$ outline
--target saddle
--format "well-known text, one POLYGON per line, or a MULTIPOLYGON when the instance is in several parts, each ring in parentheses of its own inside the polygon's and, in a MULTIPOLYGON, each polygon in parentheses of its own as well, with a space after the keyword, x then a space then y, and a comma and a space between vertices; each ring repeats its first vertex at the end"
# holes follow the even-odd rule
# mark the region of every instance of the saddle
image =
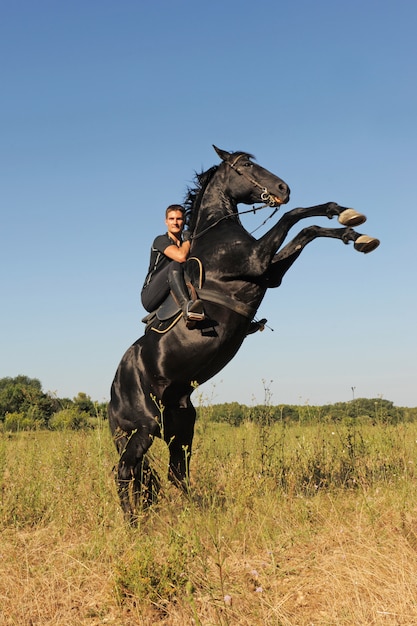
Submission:
MULTIPOLYGON (((228 296, 203 288, 204 278, 204 272, 202 262, 196 257, 190 257, 186 262, 184 276, 186 284, 189 290, 191 301, 198 298, 222 305, 250 319, 251 321, 247 334, 252 334, 258 331, 263 331, 267 321, 265 318, 258 321, 253 319, 256 312, 252 310, 250 306, 228 296)), ((146 324, 145 333, 151 330, 159 334, 163 334, 169 331, 183 317, 182 310, 170 292, 167 297, 157 310, 150 313, 141 320, 146 324)), ((204 322, 193 322, 193 324, 198 324, 199 328, 205 329, 205 333, 209 334, 209 328, 215 333, 214 328, 216 324, 213 320, 207 320, 204 322)))
MULTIPOLYGON (((143 318, 142 322, 146 324, 145 332, 151 330, 163 334, 172 328, 179 320, 182 316, 182 310, 174 298, 171 291, 166 298, 158 308, 158 309, 150 313, 143 318)), ((194 301, 198 298, 196 289, 201 289, 203 282, 203 266, 200 260, 196 257, 190 257, 186 262, 184 274, 184 279, 190 295, 190 299, 194 301)))

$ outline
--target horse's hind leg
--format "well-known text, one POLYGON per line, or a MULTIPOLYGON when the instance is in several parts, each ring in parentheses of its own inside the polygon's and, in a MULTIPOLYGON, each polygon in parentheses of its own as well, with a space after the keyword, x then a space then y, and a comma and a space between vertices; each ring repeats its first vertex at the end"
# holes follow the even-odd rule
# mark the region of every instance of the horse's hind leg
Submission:
POLYGON ((135 430, 129 435, 125 434, 116 441, 120 456, 117 471, 116 482, 121 506, 126 518, 133 524, 138 511, 147 507, 155 502, 160 484, 159 478, 156 472, 151 468, 145 455, 152 443, 154 435, 148 431, 135 430))
POLYGON ((168 446, 169 452, 169 464, 168 477, 171 482, 185 491, 189 490, 189 468, 192 449, 196 411, 190 401, 188 401, 188 406, 182 407, 169 408, 166 412, 167 418, 169 413, 169 419, 165 420, 163 432, 164 439, 168 446))
POLYGON ((132 496, 133 496, 133 502, 134 510, 137 511, 141 509, 145 509, 156 503, 160 487, 160 479, 158 474, 154 468, 150 464, 146 455, 142 459, 141 463, 136 466, 134 472, 134 479, 133 483, 134 489, 132 496))

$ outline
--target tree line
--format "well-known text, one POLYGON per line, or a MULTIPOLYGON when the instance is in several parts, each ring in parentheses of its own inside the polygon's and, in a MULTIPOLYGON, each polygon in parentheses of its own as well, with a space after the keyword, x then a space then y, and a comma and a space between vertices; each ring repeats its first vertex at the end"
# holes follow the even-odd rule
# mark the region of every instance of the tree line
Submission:
MULTIPOLYGON (((93 428, 97 425, 97 419, 107 419, 107 404, 94 402, 85 392, 79 392, 75 398, 59 398, 55 395, 43 391, 41 382, 37 379, 22 375, 0 379, 0 430, 4 432, 45 429, 52 430, 70 429, 75 430, 93 428)), ((306 423, 319 421, 336 422, 351 420, 374 423, 390 423, 411 422, 417 420, 417 408, 397 407, 391 401, 381 398, 368 399, 360 398, 347 402, 341 402, 321 406, 301 405, 265 405, 247 406, 236 402, 216 404, 197 407, 197 419, 227 423, 236 427, 246 421, 264 424, 295 422, 306 423)))
POLYGON ((41 383, 38 379, 20 375, 13 378, 9 377, 0 379, 0 428, 4 431, 13 431, 47 429, 51 430, 92 428, 97 423, 97 417, 105 418, 107 409, 105 403, 94 402, 86 393, 81 392, 74 398, 59 398, 53 394, 43 392, 41 383))
POLYGON ((328 422, 357 421, 375 424, 379 423, 394 424, 404 422, 412 422, 417 420, 417 408, 399 407, 395 406, 393 402, 382 398, 359 398, 349 401, 317 406, 307 405, 262 405, 248 406, 233 402, 207 406, 197 409, 200 418, 218 422, 226 422, 232 425, 238 426, 245 421, 249 421, 261 424, 284 423, 296 422, 306 424, 319 421, 328 422))

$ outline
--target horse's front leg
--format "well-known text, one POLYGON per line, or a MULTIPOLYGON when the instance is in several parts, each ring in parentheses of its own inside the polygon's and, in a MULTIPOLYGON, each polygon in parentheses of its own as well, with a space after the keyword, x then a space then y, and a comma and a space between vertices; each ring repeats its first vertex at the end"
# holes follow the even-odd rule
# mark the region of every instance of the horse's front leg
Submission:
POLYGON ((286 238, 291 228, 296 224, 303 219, 315 217, 326 217, 330 219, 337 216, 339 223, 346 227, 358 226, 366 221, 366 217, 362 214, 353 209, 341 206, 333 202, 329 202, 324 204, 316 205, 312 207, 301 207, 293 209, 284 214, 276 224, 263 236, 258 240, 256 246, 258 258, 269 255, 269 260, 281 246, 286 238))
POLYGON ((269 288, 278 287, 281 283, 284 276, 288 270, 299 256, 307 244, 319 237, 323 237, 339 239, 346 244, 353 241, 356 250, 363 253, 368 253, 376 249, 380 243, 378 239, 358 233, 352 228, 329 229, 317 226, 311 226, 304 229, 297 235, 273 257, 273 259, 265 276, 265 286, 269 288))
POLYGON ((284 221, 288 219, 290 228, 296 223, 302 219, 321 216, 330 219, 337 216, 340 224, 347 227, 353 227, 362 224, 366 221, 366 216, 358 212, 354 209, 341 206, 334 202, 330 202, 310 207, 298 207, 287 212, 281 219, 284 221))

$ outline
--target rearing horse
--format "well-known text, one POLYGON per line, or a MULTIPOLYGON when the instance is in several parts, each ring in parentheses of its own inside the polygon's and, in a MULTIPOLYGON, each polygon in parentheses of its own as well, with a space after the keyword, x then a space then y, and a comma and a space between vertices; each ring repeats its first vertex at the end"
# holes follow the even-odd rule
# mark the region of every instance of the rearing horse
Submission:
MULTIPOLYGON (((352 227, 365 222, 365 216, 332 202, 307 208, 295 208, 285 213, 267 233, 257 240, 243 227, 238 214, 238 204, 262 203, 276 209, 289 201, 290 191, 285 182, 254 162, 252 155, 244 152, 230 153, 214 147, 222 162, 197 177, 197 187, 189 192, 185 202, 192 242, 190 255, 198 260, 204 271, 198 294, 204 302, 206 318, 191 330, 181 318, 167 333, 148 331, 128 349, 121 361, 112 384, 109 408, 109 424, 119 455, 116 482, 123 512, 133 521, 140 504, 150 504, 154 499, 160 483, 145 456, 155 437, 162 437, 169 446, 169 479, 180 486, 187 488, 196 413, 190 399, 196 384, 202 384, 220 371, 236 354, 249 331, 251 323, 268 288, 280 286, 284 276, 307 244, 319 237, 340 239, 345 244, 353 242, 356 250, 367 254, 380 244, 377 239, 356 232, 352 227), (312 217, 337 217, 343 228, 306 227, 284 246, 284 242, 291 228, 302 219, 312 217)), ((189 258, 187 266, 193 263, 189 258)))

